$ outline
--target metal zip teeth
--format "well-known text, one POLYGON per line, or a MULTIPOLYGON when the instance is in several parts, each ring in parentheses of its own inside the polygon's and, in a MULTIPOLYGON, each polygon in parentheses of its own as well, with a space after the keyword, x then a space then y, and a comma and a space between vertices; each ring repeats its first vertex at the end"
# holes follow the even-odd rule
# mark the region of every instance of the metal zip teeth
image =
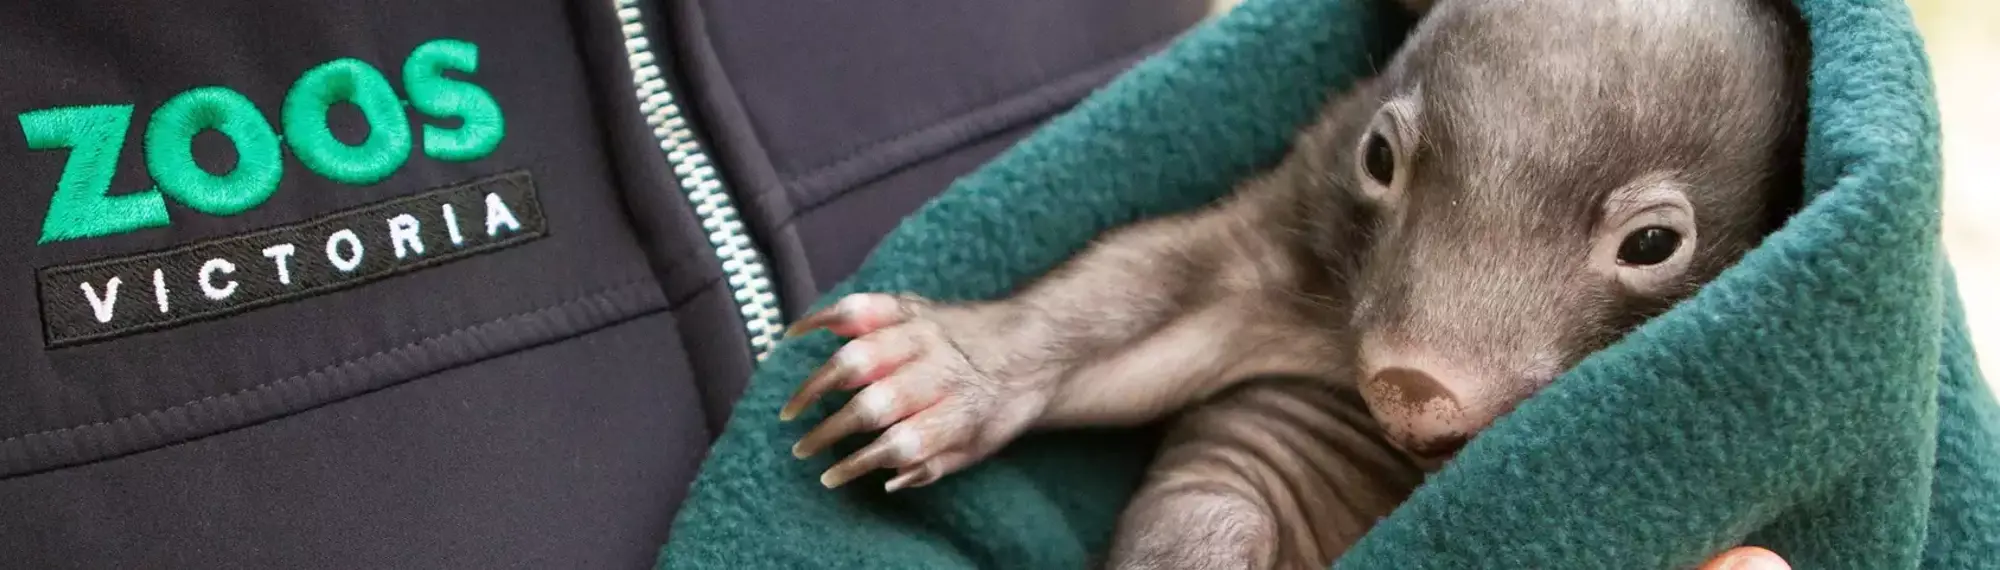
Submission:
POLYGON ((783 322, 779 304, 763 258, 751 242, 732 201, 700 142, 694 136, 652 54, 639 0, 615 0, 639 106, 682 189, 697 214, 707 238, 717 255, 747 332, 754 357, 761 361, 782 334, 783 322))

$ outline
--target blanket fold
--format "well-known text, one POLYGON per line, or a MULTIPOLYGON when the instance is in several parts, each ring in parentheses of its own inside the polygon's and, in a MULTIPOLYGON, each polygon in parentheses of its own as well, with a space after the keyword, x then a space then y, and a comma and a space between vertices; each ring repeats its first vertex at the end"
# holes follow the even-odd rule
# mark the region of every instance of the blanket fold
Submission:
MULTIPOLYGON (((1334 566, 1340 568, 1690 568, 1732 544, 1769 546, 1800 568, 2000 568, 2000 409, 1979 375, 1940 238, 1939 129, 1927 63, 1906 6, 1896 0, 1798 0, 1812 39, 1805 208, 1769 239, 1696 295, 1575 368, 1486 430, 1334 566)), ((1356 0, 1252 0, 1193 31, 946 191, 887 236, 863 267, 818 304, 862 291, 912 292, 943 300, 993 298, 1055 266, 1109 227, 1204 204, 1276 160, 1329 94, 1346 88, 1390 54, 1412 22, 1387 2, 1356 0)), ((663 568, 1077 568, 1093 564, 1109 543, 1113 522, 1138 484, 1158 436, 1152 429, 1080 431, 1028 436, 980 465, 927 487, 884 496, 879 475, 833 491, 818 486, 816 475, 860 441, 803 462, 789 456, 789 445, 845 398, 831 397, 796 422, 778 423, 777 411, 795 385, 837 348, 839 340, 823 332, 784 342, 763 363, 702 470, 659 561, 663 568)))

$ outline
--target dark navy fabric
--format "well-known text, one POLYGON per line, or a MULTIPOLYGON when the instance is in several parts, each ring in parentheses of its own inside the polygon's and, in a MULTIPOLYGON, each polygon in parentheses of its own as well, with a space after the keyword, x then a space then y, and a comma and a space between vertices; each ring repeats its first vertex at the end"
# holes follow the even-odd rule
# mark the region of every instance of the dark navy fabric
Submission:
POLYGON ((1205 17, 1211 5, 1207 0, 1072 0, 1013 2, 871 0, 803 3, 791 0, 679 0, 663 11, 673 35, 668 47, 693 93, 709 139, 753 228, 776 266, 785 309, 795 314, 858 265, 861 257, 897 222, 950 181, 996 153, 1044 119, 1060 112, 1205 17))
MULTIPOLYGON (((610 0, 436 1, 71 0, 0 5, 0 252, 0 568, 629 568, 649 565, 688 483, 754 363, 724 271, 639 107, 618 14, 610 0), (379 182, 343 183, 316 170, 285 145, 276 190, 254 206, 229 214, 167 195, 167 223, 109 235, 37 243, 74 150, 32 148, 23 114, 64 107, 131 106, 108 186, 116 196, 159 186, 148 166, 149 124, 165 102, 198 87, 225 87, 242 95, 277 134, 285 135, 288 92, 309 69, 343 57, 371 65, 394 87, 415 143, 407 159, 379 182), (288 226, 346 229, 308 223, 345 210, 391 218, 401 199, 506 172, 531 178, 542 235, 356 284, 111 338, 52 346, 45 334, 51 306, 69 321, 204 301, 195 292, 226 279, 278 279, 273 260, 246 248, 212 248, 165 256, 158 285, 137 265, 117 266, 129 280, 113 295, 103 270, 37 275, 46 269, 156 252, 288 226), (483 87, 504 112, 505 138, 483 159, 446 161, 424 151, 425 129, 462 126, 418 112, 403 65, 415 49, 441 38, 477 45, 477 70, 447 76, 483 87), (228 273, 199 262, 226 257, 228 273)), ((1202 16, 1205 0, 907 3, 680 0, 647 4, 653 46, 774 272, 787 311, 797 311, 858 264, 877 238, 929 197, 1202 16)), ((212 131, 191 142, 195 161, 212 174, 253 161, 212 131)), ((361 110, 337 104, 326 121, 335 138, 353 145, 372 133, 361 110)), ((390 225, 343 217, 372 257, 395 255, 390 225)), ((459 232, 490 231, 496 215, 455 199, 459 232)), ((325 269, 331 258, 315 233, 292 254, 325 269)), ((450 242, 433 224, 421 233, 434 254, 450 242)), ((411 213, 436 225, 438 200, 411 213)))

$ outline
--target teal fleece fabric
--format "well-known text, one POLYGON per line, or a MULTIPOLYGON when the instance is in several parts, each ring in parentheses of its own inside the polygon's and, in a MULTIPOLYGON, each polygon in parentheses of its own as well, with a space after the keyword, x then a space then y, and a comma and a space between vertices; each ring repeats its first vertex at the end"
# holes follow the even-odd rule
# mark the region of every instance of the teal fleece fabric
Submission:
MULTIPOLYGON (((2000 409, 1979 378, 1940 241, 1939 129, 1926 61, 1907 10, 1898 0, 1799 0, 1813 41, 1806 179, 1810 202, 1785 227, 1697 295, 1581 364, 1479 436, 1341 560, 1337 568, 1688 568, 1734 544, 1767 545, 1803 569, 2000 568, 2000 409)), ((1058 264, 1108 227, 1205 203, 1276 159, 1329 93, 1345 88, 1393 49, 1410 22, 1393 9, 1360 0, 1251 0, 1228 15, 1196 29, 939 196, 885 239, 860 271, 820 303, 860 291, 908 291, 946 300, 995 297, 1058 264)), ((788 425, 775 419, 785 397, 841 341, 822 331, 781 344, 756 375, 693 488, 659 561, 666 568, 1080 568, 1100 557, 1158 439, 1155 430, 1083 431, 1032 435, 979 465, 925 488, 884 495, 881 474, 833 491, 819 487, 815 476, 863 438, 808 461, 793 460, 787 447, 845 398, 835 398, 788 425)))

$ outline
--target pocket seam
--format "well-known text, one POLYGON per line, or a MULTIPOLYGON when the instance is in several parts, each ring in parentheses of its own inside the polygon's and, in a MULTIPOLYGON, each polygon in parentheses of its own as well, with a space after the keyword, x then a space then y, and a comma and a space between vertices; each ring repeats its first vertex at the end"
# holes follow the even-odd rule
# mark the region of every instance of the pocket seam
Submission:
POLYGON ((1073 71, 965 109, 919 127, 862 143, 834 158, 795 172, 780 172, 781 186, 801 210, 831 201, 864 182, 1014 126, 1053 115, 1087 98, 1089 94, 1133 65, 1169 45, 1185 31, 1176 29, 1160 38, 1093 62, 1073 71))
MULTIPOLYGON (((470 324, 296 374, 172 405, 82 424, 18 434, 0 438, 0 478, 112 457, 227 431, 245 425, 308 410, 364 392, 376 390, 419 378, 433 371, 419 371, 313 398, 311 402, 277 406, 283 409, 262 413, 239 413, 230 427, 178 429, 180 437, 174 437, 164 429, 145 425, 136 431, 153 433, 154 444, 99 444, 117 450, 90 452, 57 449, 54 441, 35 442, 86 432, 105 430, 121 431, 132 424, 173 420, 169 416, 182 412, 199 413, 205 408, 241 399, 249 395, 284 390, 311 379, 339 373, 343 369, 431 349, 444 342, 478 334, 495 327, 513 326, 521 321, 562 315, 581 305, 596 302, 612 305, 593 323, 576 326, 572 330, 540 335, 518 344, 533 345, 597 330, 640 315, 660 311, 669 305, 653 278, 631 280, 542 306, 470 324)), ((480 361, 514 350, 507 347, 492 347, 452 363, 452 367, 480 361)))

